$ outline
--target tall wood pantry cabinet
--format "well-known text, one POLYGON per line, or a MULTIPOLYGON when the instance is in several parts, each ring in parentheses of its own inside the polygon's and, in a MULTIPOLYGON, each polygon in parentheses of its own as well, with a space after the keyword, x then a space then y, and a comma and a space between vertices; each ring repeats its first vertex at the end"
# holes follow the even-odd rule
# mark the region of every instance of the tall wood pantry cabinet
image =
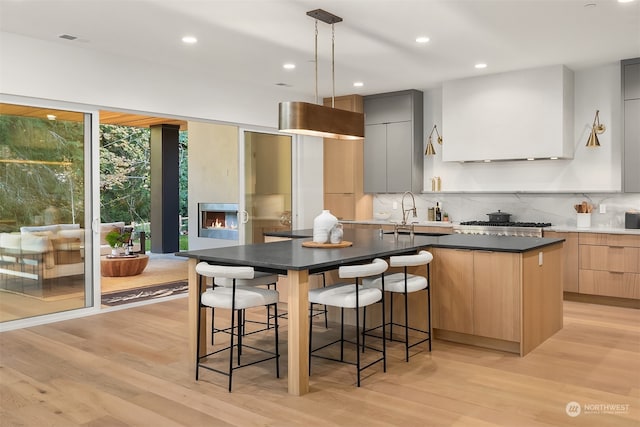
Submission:
MULTIPOLYGON (((325 138, 323 144, 323 158, 324 209, 327 209, 340 220, 366 220, 372 218, 373 203, 372 196, 364 193, 363 184, 363 174, 364 140, 341 140, 325 138)), ((359 95, 348 95, 335 98, 335 108, 358 112, 363 112, 363 98, 359 95)), ((331 106, 332 98, 324 98, 324 106, 331 106)))

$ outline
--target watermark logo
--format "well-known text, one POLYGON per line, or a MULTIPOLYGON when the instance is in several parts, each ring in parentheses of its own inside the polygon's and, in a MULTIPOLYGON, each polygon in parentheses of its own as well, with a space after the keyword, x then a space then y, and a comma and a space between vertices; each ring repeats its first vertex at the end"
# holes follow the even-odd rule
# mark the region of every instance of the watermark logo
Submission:
POLYGON ((585 415, 614 414, 628 414, 630 405, 629 404, 613 403, 586 403, 582 404, 572 401, 567 403, 565 410, 566 414, 571 417, 576 417, 582 414, 585 415))
POLYGON ((565 408, 565 410, 568 416, 572 417, 576 417, 580 415, 582 408, 581 410, 581 406, 578 402, 572 401, 568 402, 565 408))

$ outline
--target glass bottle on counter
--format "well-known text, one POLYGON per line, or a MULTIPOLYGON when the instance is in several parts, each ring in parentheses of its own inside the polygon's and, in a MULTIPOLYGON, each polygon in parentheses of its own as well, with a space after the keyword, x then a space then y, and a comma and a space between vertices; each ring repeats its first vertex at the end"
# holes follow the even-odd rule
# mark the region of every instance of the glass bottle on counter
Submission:
POLYGON ((435 208, 435 221, 442 221, 442 213, 440 204, 437 201, 435 208))

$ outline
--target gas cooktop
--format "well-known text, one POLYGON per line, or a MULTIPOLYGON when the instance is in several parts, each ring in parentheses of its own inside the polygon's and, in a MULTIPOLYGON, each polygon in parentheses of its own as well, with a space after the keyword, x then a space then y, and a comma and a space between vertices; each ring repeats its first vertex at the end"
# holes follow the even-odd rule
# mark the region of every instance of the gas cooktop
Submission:
POLYGON ((461 222, 460 225, 486 226, 497 227, 537 227, 539 228, 552 226, 551 223, 523 222, 504 222, 482 221, 468 221, 464 222, 461 222))

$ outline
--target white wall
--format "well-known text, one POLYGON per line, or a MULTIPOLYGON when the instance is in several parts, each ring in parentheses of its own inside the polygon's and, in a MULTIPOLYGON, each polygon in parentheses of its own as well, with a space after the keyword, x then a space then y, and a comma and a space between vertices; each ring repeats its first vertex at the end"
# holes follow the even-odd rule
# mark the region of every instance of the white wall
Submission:
MULTIPOLYGON (((596 207, 591 219, 592 227, 624 228, 624 212, 631 210, 640 210, 640 194, 604 193, 549 193, 545 194, 523 193, 428 193, 415 195, 419 221, 427 221, 427 209, 439 202, 444 212, 449 213, 450 221, 457 222, 477 220, 488 221, 488 214, 498 210, 512 214, 511 220, 523 222, 549 222, 556 226, 576 227, 576 213, 573 206, 585 200, 596 207), (606 205, 606 213, 598 213, 600 204, 606 205)), ((393 201, 400 205, 402 194, 379 194, 374 197, 374 212, 392 212, 391 220, 400 220, 402 216, 399 209, 393 210, 393 201)))
MULTIPOLYGON (((251 82, 233 82, 212 80, 207 70, 194 70, 188 73, 177 69, 161 68, 154 64, 128 57, 100 53, 62 42, 47 42, 0 31, 0 55, 3 63, 0 67, 0 98, 3 94, 78 103, 102 109, 148 113, 161 116, 256 127, 277 131, 278 102, 286 100, 313 101, 290 88, 253 86, 251 82), (235 90, 241 85, 243 91, 235 90)), ((296 204, 303 208, 299 214, 300 224, 306 226, 322 208, 322 144, 317 144, 316 138, 299 138, 300 144, 305 146, 296 162, 299 171, 298 178, 302 180, 296 204), (306 149, 307 139, 313 145, 306 149), (312 217, 306 219, 305 212, 312 217)), ((196 201, 190 192, 190 204, 196 201)))
MULTIPOLYGON (((619 62, 574 72, 574 144, 575 150, 573 160, 512 161, 485 163, 442 162, 442 147, 435 143, 436 155, 425 157, 424 170, 424 190, 430 190, 432 176, 440 176, 442 181, 442 191, 493 192, 599 192, 620 191, 622 179, 621 170, 622 127, 621 110, 621 74, 619 62), (600 122, 606 125, 607 131, 599 136, 601 147, 594 149, 585 146, 596 110, 600 110, 600 122)), ((436 123, 443 138, 443 145, 447 145, 447 129, 442 126, 442 88, 425 90, 425 129, 430 130, 436 123)))
POLYGON ((184 70, 166 68, 133 58, 101 53, 60 42, 46 42, 0 31, 0 55, 2 59, 0 70, 0 93, 68 101, 99 106, 103 108, 123 109, 189 118, 215 120, 221 122, 256 125, 277 128, 278 114, 278 102, 285 100, 306 100, 291 88, 254 86, 251 82, 233 82, 213 80, 207 70, 193 70, 187 74, 184 70), (244 87, 241 92, 236 87, 244 87))

